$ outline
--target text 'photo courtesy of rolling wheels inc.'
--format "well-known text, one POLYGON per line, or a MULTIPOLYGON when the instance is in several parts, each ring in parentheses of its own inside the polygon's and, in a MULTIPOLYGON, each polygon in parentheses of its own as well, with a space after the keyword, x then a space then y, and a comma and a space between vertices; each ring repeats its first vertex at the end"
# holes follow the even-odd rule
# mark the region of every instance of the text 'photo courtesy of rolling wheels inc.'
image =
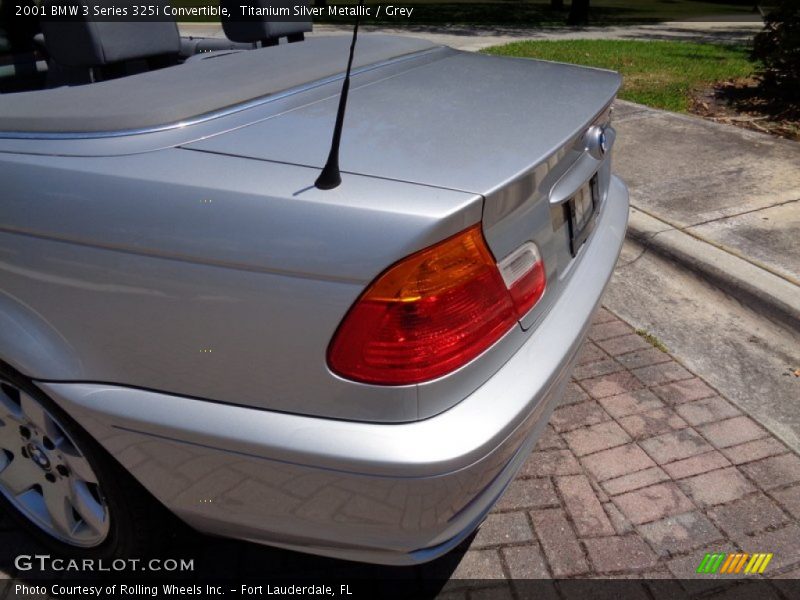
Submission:
POLYGON ((218 0, 0 0, 0 600, 100 599, 579 600, 797 600, 800 592, 800 0, 218 0))

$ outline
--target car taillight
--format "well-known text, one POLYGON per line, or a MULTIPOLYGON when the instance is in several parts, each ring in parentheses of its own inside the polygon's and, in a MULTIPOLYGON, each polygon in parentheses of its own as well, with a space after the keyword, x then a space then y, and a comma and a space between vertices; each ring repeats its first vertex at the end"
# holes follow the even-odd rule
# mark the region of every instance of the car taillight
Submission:
POLYGON ((520 319, 528 313, 543 295, 546 284, 546 278, 543 263, 537 246, 531 242, 527 242, 521 246, 501 261, 498 265, 505 284, 510 293, 516 309, 517 314, 520 319))
POLYGON ((439 377, 464 365, 488 348, 517 323, 523 306, 532 306, 544 290, 544 272, 539 259, 538 267, 528 268, 528 253, 506 271, 517 273, 509 288, 484 239, 478 224, 446 240, 403 259, 382 273, 367 289, 350 309, 333 338, 328 350, 328 364, 334 372, 345 378, 368 383, 386 385, 414 384, 439 377))

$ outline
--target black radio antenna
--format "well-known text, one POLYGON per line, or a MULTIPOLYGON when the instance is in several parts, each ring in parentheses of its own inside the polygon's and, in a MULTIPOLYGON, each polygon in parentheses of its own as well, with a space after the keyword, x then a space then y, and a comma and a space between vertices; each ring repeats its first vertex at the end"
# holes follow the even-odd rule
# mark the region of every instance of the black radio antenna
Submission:
POLYGON ((361 12, 364 5, 364 0, 359 0, 358 8, 349 54, 346 72, 341 91, 330 150, 326 163, 314 184, 318 189, 325 190, 333 189, 339 186, 341 182, 341 177, 339 165, 339 150, 346 107, 350 84, 350 76, 358 33, 361 12))

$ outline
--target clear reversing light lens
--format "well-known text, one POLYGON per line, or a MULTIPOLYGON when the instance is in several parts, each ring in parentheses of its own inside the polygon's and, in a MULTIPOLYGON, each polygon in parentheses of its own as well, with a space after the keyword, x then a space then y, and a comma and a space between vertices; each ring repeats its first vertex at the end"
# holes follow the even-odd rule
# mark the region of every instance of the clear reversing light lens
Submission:
POLYGON ((518 318, 523 318, 533 307, 543 295, 546 285, 546 276, 543 262, 537 246, 532 242, 526 242, 497 264, 503 280, 512 297, 518 318))

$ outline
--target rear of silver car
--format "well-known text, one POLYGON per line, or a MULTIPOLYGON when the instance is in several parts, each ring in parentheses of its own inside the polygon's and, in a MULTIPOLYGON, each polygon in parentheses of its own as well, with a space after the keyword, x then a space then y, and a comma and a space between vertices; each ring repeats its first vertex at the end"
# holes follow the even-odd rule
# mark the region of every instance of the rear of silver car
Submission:
POLYGON ((567 384, 572 364, 619 254, 627 219, 627 190, 609 169, 614 136, 609 107, 620 81, 615 74, 554 64, 476 56, 433 47, 355 74, 342 152, 343 185, 327 193, 310 186, 324 158, 336 100, 334 80, 267 104, 184 129, 179 143, 144 137, 132 155, 88 158, 96 149, 59 150, 59 156, 9 154, 0 165, 14 174, 0 239, 0 249, 15 257, 3 263, 3 313, 27 324, 27 339, 16 336, 9 364, 32 378, 170 510, 201 531, 338 557, 390 564, 420 563, 447 552, 476 528, 525 461, 567 384), (438 371, 423 363, 415 373, 383 375, 338 358, 373 331, 356 323, 356 336, 337 347, 359 307, 399 268, 466 235, 472 236, 495 279, 512 297, 515 282, 539 264, 543 284, 530 304, 522 303, 487 345, 438 371), (37 214, 27 210, 25 181, 39 173, 37 214), (113 200, 97 191, 115 190, 113 200))

